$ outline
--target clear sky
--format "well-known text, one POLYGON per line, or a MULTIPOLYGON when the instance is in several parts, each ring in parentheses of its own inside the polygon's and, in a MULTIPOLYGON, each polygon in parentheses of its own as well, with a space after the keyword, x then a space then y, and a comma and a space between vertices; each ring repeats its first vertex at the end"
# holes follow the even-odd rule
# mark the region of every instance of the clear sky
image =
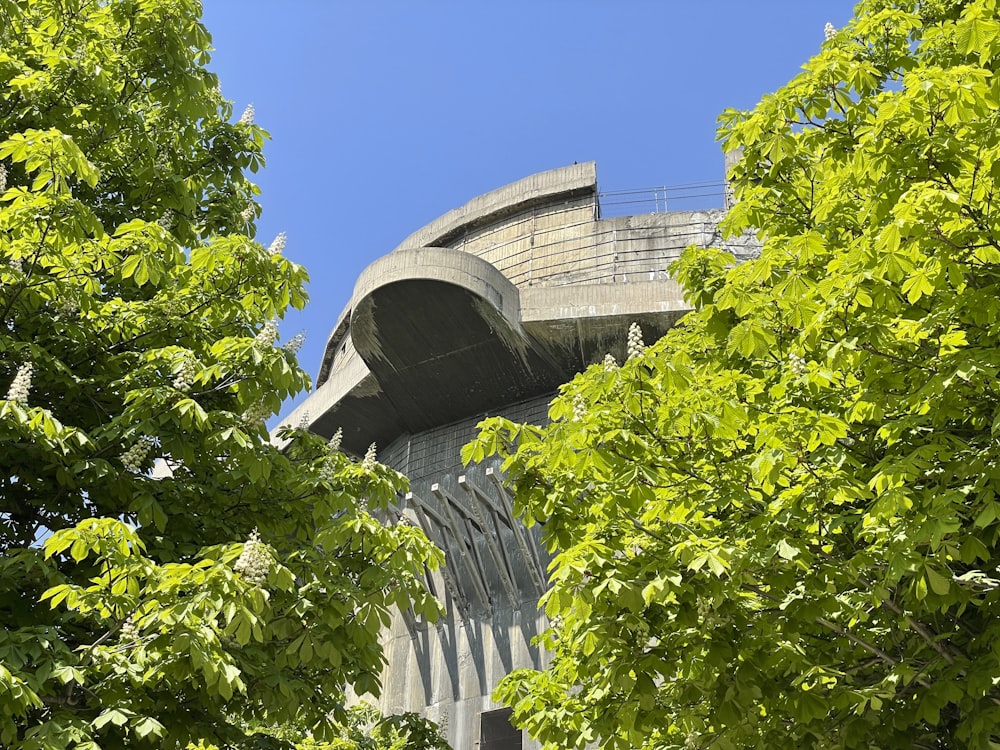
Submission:
MULTIPOLYGON (((257 121, 273 136, 265 151, 268 166, 254 177, 262 189, 258 239, 266 245, 281 230, 289 235, 285 256, 309 268, 311 301, 304 312, 291 315, 279 325, 284 340, 303 330, 308 335, 299 359, 314 378, 330 331, 348 300, 359 272, 427 222, 483 193, 536 172, 595 159, 600 191, 717 181, 723 177, 723 157, 715 138, 716 118, 724 108, 750 108, 764 95, 788 81, 820 46, 826 21, 840 27, 852 16, 853 2, 843 0, 435 0, 205 0, 205 21, 216 46, 210 68, 221 76, 223 94, 234 102, 235 118, 253 102, 257 121)), ((684 204, 684 209, 719 206, 719 199, 706 198, 703 205, 684 204)))

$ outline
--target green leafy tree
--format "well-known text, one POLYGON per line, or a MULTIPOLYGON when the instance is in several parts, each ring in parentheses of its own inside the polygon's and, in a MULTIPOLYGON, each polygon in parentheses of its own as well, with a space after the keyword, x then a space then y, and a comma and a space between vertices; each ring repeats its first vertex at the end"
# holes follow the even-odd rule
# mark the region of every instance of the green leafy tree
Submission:
POLYGON ((791 82, 747 112, 725 112, 720 133, 725 147, 744 149, 733 176, 738 203, 727 219, 730 232, 756 227, 764 243, 760 259, 737 266, 725 252, 690 249, 673 268, 696 310, 659 342, 643 352, 634 330, 627 363, 592 367, 562 389, 544 429, 490 419, 464 456, 502 455, 523 518, 543 524, 544 538, 556 553, 544 606, 553 623, 544 641, 554 653, 550 669, 513 673, 496 690, 519 722, 551 748, 585 746, 679 748, 1000 748, 1000 380, 1000 9, 996 0, 864 0, 845 29, 829 29, 821 50, 791 82))
MULTIPOLYGON (((376 708, 365 702, 357 702, 348 708, 343 719, 337 723, 335 739, 318 741, 313 738, 303 738, 300 727, 288 725, 263 729, 256 735, 262 750, 266 748, 287 748, 291 750, 451 750, 439 726, 415 713, 409 712, 384 717, 376 708)), ((211 746, 206 750, 215 750, 215 746, 211 746)))
POLYGON ((272 445, 263 421, 290 395, 309 385, 295 358, 296 338, 278 348, 274 320, 305 303, 305 270, 281 256, 282 235, 267 250, 253 240, 257 189, 245 175, 262 165, 263 132, 249 107, 237 123, 206 66, 210 41, 196 0, 0 0, 0 326, 0 514, 0 746, 7 748, 181 747, 202 741, 228 747, 249 743, 247 726, 291 725, 316 741, 332 738, 344 720, 345 689, 376 692, 383 658, 377 635, 396 605, 433 617, 438 606, 418 582, 440 556, 416 528, 384 524, 376 517, 402 487, 402 477, 370 460, 357 463, 305 430, 289 430, 284 451, 272 445))

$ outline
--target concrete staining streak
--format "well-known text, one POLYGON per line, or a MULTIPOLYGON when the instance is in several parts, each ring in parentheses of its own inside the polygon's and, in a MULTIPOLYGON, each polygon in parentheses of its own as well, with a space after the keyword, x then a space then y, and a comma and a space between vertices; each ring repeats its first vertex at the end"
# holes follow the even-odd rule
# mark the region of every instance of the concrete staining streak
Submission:
POLYGON ((528 356, 529 344, 520 330, 519 324, 515 322, 516 328, 512 326, 510 321, 506 319, 496 305, 480 297, 476 297, 473 301, 474 308, 479 315, 490 327, 490 331, 500 339, 508 351, 516 355, 524 367, 529 367, 529 360, 528 356))
POLYGON ((376 302, 370 298, 364 298, 354 309, 351 315, 351 335, 353 340, 357 342, 364 342, 365 352, 365 360, 371 368, 372 360, 376 360, 389 366, 393 366, 392 362, 385 354, 381 345, 375 321, 376 302))
MULTIPOLYGON (((434 627, 399 612, 382 636, 387 656, 380 707, 387 714, 414 710, 436 720, 447 718, 446 735, 454 750, 481 747, 481 713, 498 708, 490 696, 498 681, 515 668, 545 668, 550 656, 532 644, 549 623, 537 606, 549 556, 541 544, 538 526, 528 530, 516 520, 497 462, 463 467, 459 453, 485 415, 502 415, 517 422, 545 423, 548 403, 560 385, 609 352, 623 362, 629 324, 639 322, 646 342, 657 340, 688 310, 680 286, 669 277, 669 265, 689 244, 723 247, 740 259, 753 256, 760 247, 752 234, 723 241, 718 228, 722 210, 668 212, 600 219, 595 165, 591 162, 534 175, 470 201, 413 233, 400 246, 365 269, 328 342, 316 391, 286 421, 308 412, 312 430, 328 436, 343 426, 343 450, 361 456, 371 442, 378 442, 380 459, 410 477, 410 491, 393 514, 416 523, 447 553, 444 569, 428 577, 428 585, 445 603, 448 615, 434 627)), ((525 737, 527 750, 538 746, 525 737)))

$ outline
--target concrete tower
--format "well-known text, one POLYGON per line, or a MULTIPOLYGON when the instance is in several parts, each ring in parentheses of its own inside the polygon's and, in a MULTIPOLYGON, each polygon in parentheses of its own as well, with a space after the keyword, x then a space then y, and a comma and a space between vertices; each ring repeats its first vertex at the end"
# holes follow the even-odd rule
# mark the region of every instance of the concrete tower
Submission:
POLYGON ((329 338, 314 392, 285 422, 298 425, 305 413, 313 431, 330 437, 340 427, 344 450, 360 455, 375 441, 380 461, 409 476, 412 490, 399 504, 399 521, 417 524, 446 552, 446 566, 427 583, 448 608, 445 618, 431 625, 403 613, 384 636, 388 663, 383 675, 383 712, 417 711, 442 723, 454 750, 510 750, 533 744, 510 727, 506 715, 489 697, 499 679, 517 667, 545 667, 546 655, 531 643, 547 624, 536 604, 545 587, 548 555, 538 542, 538 529, 526 529, 514 516, 496 464, 462 467, 459 453, 481 419, 492 414, 541 425, 547 418, 547 405, 560 384, 609 353, 623 360, 628 324, 638 321, 648 342, 660 337, 687 309, 679 287, 669 276, 667 268, 687 245, 724 246, 742 259, 759 249, 752 236, 725 243, 717 232, 723 210, 665 211, 640 215, 602 218, 594 162, 539 173, 476 198, 423 227, 363 271, 329 338))

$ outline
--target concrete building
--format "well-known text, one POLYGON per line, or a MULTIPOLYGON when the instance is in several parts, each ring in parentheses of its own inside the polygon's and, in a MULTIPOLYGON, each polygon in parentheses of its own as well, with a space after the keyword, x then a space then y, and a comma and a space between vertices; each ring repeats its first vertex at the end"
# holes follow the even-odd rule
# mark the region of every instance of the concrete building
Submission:
POLYGON ((400 501, 399 516, 419 525, 446 552, 447 565, 427 582, 447 607, 447 616, 434 625, 400 615, 386 634, 383 712, 418 711, 444 724, 454 750, 507 750, 532 744, 509 726, 506 713, 489 699, 497 681, 515 668, 545 665, 546 655, 531 643, 547 624, 536 604, 545 587, 548 556, 538 542, 537 529, 525 529, 512 515, 510 499, 495 465, 461 466, 459 452, 484 416, 500 414, 523 422, 545 423, 548 403, 560 384, 610 352, 622 361, 629 323, 638 321, 648 342, 660 337, 687 309, 679 287, 669 276, 668 266, 687 245, 726 246, 740 258, 754 254, 758 246, 752 236, 724 243, 717 230, 723 210, 666 211, 667 194, 656 213, 603 218, 593 162, 537 174, 476 198, 423 227, 365 269, 329 337, 314 394, 284 421, 296 425, 305 417, 314 432, 329 436, 341 428, 343 449, 361 456, 374 441, 380 460, 409 476, 412 491, 400 501))

